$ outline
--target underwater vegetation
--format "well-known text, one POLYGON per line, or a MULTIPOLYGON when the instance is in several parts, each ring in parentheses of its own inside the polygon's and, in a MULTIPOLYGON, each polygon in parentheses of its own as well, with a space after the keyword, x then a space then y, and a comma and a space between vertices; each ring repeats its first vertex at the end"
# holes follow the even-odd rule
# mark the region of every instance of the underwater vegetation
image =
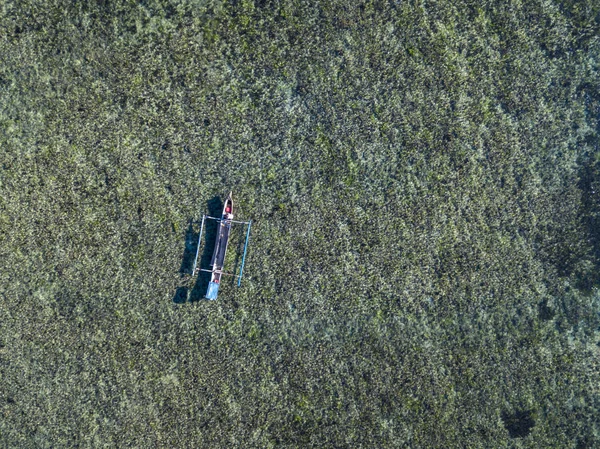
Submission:
MULTIPOLYGON (((23 0, 1 4, 0 15, 0 448, 90 447, 257 448, 279 447, 448 448, 600 448, 600 76, 600 4, 596 1, 361 1, 249 0, 109 1, 80 2, 23 0), (197 236, 197 220, 232 190, 238 216, 253 222, 242 288, 224 283, 215 302, 203 301, 189 270, 197 236)), ((233 244, 229 262, 237 263, 233 244)))

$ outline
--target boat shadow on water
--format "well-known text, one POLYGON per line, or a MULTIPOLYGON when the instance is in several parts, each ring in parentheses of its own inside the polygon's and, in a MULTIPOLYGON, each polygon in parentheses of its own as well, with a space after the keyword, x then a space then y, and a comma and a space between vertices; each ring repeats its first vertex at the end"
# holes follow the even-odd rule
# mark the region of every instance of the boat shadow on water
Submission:
MULTIPOLYGON (((190 219, 185 238, 185 245, 179 272, 182 280, 186 280, 185 284, 178 287, 175 292, 172 301, 178 304, 203 300, 210 280, 210 273, 204 272, 200 272, 196 279, 192 272, 197 249, 200 226, 200 221, 194 221, 190 219), (188 284, 195 279, 196 283, 192 286, 188 284)), ((206 267, 210 264, 218 229, 218 223, 213 220, 205 220, 205 227, 203 239, 203 248, 198 260, 199 266, 206 267)), ((215 197, 207 203, 208 215, 213 216, 220 216, 223 204, 219 197, 215 197)))

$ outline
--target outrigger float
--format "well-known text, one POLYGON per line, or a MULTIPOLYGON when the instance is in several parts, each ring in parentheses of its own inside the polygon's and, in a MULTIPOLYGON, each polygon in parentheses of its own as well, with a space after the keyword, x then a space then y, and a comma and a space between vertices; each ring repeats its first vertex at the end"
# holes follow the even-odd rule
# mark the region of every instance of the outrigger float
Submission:
POLYGON ((224 204, 223 210, 221 218, 213 217, 203 214, 201 227, 193 270, 193 274, 196 275, 201 271, 207 272, 211 273, 211 279, 205 297, 210 300, 216 300, 222 276, 232 276, 236 278, 238 287, 241 285, 245 260, 251 225, 251 220, 247 221, 234 221, 232 192, 230 192, 224 204), (233 224, 240 224, 247 225, 247 229, 239 275, 224 272, 225 257, 231 229, 233 224), (202 236, 205 222, 206 219, 215 220, 219 223, 218 228, 218 232, 210 265, 212 269, 204 269, 199 266, 198 261, 202 236))

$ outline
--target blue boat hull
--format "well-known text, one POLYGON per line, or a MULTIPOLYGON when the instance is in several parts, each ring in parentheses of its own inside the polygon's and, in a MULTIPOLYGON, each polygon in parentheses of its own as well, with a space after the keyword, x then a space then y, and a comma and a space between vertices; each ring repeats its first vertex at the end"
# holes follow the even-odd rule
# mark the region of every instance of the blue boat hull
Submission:
POLYGON ((214 282, 210 282, 207 290, 206 297, 207 299, 212 300, 216 300, 218 295, 219 285, 219 283, 214 282))

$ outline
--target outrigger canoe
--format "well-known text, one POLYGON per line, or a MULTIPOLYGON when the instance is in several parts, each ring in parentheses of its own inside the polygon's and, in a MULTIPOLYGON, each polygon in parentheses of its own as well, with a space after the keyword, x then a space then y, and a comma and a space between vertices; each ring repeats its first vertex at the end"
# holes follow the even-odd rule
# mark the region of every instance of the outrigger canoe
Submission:
POLYGON ((201 271, 210 273, 211 277, 205 298, 212 300, 217 299, 218 292, 222 277, 225 275, 237 278, 239 287, 241 283, 247 248, 250 234, 251 220, 247 221, 234 221, 233 209, 232 192, 230 192, 224 203, 222 214, 220 218, 203 215, 200 233, 198 237, 198 242, 195 261, 194 260, 193 274, 196 275, 201 271), (247 225, 247 229, 239 275, 224 272, 225 258, 232 225, 236 223, 239 224, 247 225), (210 265, 211 269, 204 269, 199 266, 198 262, 204 225, 206 219, 214 220, 218 222, 218 230, 213 253, 210 265))
POLYGON ((224 204, 223 210, 219 226, 218 233, 211 262, 212 269, 210 281, 205 298, 213 300, 217 298, 219 287, 223 273, 226 252, 233 219, 233 208, 232 193, 231 191, 224 204))

